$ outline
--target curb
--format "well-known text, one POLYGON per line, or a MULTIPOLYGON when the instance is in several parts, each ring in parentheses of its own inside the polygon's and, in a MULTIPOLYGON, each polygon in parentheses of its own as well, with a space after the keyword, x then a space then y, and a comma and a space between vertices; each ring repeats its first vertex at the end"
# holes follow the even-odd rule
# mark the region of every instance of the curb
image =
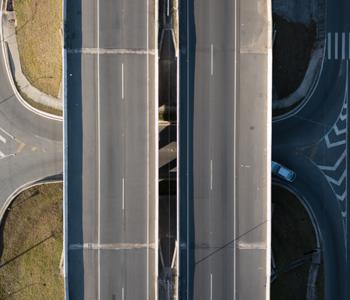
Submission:
MULTIPOLYGON (((32 106, 26 101, 23 98, 20 94, 14 82, 14 79, 10 70, 9 63, 8 55, 5 49, 3 31, 3 10, 1 10, 0 15, 0 30, 1 44, 1 48, 4 60, 5 69, 13 91, 16 97, 19 101, 25 108, 38 115, 42 117, 44 117, 51 120, 63 122, 63 117, 42 111, 32 106)), ((0 0, 1 2, 0 4, 2 8, 5 0, 0 0)))
MULTIPOLYGON (((24 184, 15 190, 6 200, 4 204, 0 209, 0 224, 1 224, 3 217, 7 210, 9 206, 12 202, 19 194, 27 189, 40 185, 45 184, 59 183, 64 181, 64 180, 51 177, 44 177, 46 178, 37 179, 24 184)), ((61 173, 60 176, 62 175, 61 173)))

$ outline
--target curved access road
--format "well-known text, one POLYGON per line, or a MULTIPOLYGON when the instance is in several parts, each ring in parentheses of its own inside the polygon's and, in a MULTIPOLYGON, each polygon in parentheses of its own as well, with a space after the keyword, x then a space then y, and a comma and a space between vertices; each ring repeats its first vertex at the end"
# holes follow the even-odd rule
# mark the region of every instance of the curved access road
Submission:
POLYGON ((296 171, 297 177, 292 186, 304 199, 314 214, 318 226, 320 230, 325 270, 325 291, 326 299, 349 299, 347 284, 350 274, 350 268, 347 260, 349 256, 349 243, 348 234, 349 230, 348 213, 348 155, 349 151, 348 142, 349 129, 348 124, 349 74, 349 62, 350 56, 349 37, 350 23, 346 12, 350 10, 350 3, 341 0, 326 4, 327 25, 325 61, 319 82, 313 95, 305 105, 291 116, 273 123, 273 159, 296 171))
POLYGON ((4 63, 4 58, 0 57, 0 74, 1 78, 0 83, 0 219, 9 203, 10 197, 18 188, 32 182, 63 173, 63 165, 62 122, 47 119, 39 116, 26 109, 16 97, 11 87, 4 63))

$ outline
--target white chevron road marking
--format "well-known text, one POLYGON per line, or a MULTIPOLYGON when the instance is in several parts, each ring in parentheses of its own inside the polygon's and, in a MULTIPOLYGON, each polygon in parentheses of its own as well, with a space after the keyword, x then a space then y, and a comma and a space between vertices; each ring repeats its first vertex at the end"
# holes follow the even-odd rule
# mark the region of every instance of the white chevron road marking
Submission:
POLYGON ((326 166, 318 165, 319 168, 324 171, 335 171, 346 157, 346 150, 345 150, 334 165, 332 166, 326 166))

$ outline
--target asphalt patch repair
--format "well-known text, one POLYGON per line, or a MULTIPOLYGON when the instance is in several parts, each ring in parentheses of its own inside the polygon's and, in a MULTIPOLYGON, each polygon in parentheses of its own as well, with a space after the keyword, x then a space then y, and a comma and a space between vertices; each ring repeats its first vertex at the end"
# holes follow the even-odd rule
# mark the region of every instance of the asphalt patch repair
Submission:
POLYGON ((316 23, 312 20, 307 26, 301 23, 291 22, 283 18, 276 14, 273 14, 274 31, 273 58, 273 74, 274 96, 274 100, 282 99, 288 96, 296 90, 302 82, 306 72, 316 40, 317 35, 316 28, 316 23))

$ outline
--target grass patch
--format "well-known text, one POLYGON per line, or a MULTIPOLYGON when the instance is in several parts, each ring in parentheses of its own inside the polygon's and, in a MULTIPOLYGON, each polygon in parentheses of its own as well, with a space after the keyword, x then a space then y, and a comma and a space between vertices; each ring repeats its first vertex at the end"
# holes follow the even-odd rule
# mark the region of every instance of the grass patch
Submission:
POLYGON ((9 299, 13 300, 18 299, 34 300, 41 299, 64 299, 64 292, 63 277, 61 276, 59 267, 62 251, 63 236, 62 233, 62 206, 63 188, 62 184, 49 184, 31 188, 22 193, 15 199, 2 222, 0 240, 0 299, 9 299))
POLYGON ((14 8, 17 18, 17 24, 16 31, 21 63, 23 72, 32 85, 36 87, 41 91, 52 96, 57 97, 59 92, 62 74, 62 65, 61 50, 62 46, 61 35, 62 9, 62 0, 16 0, 14 4, 14 8))
MULTIPOLYGON (((272 185, 272 192, 273 213, 272 222, 272 247, 277 269, 282 271, 277 278, 271 285, 271 300, 278 300, 282 299, 287 300, 302 299, 306 299, 307 284, 310 262, 308 262, 301 266, 288 272, 283 272, 290 262, 302 257, 307 253, 317 248, 316 235, 313 225, 307 212, 299 200, 291 193, 283 188, 272 185)), ((323 266, 321 264, 317 278, 316 288, 317 294, 317 299, 323 299, 324 295, 324 287, 323 266)))

